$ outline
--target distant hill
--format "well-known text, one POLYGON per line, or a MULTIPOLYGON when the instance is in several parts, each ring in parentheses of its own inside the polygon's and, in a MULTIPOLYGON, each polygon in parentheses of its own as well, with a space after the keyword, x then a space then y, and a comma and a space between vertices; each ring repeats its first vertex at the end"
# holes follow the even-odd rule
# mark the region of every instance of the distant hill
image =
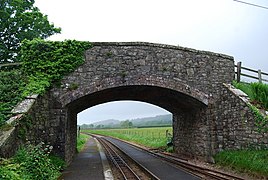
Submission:
POLYGON ((138 127, 143 126, 153 126, 168 125, 172 125, 172 114, 169 114, 165 115, 159 115, 154 117, 150 117, 140 118, 130 120, 133 124, 133 125, 138 127))
POLYGON ((107 126, 119 125, 120 123, 120 121, 118 120, 112 119, 108 119, 110 120, 105 120, 93 123, 94 126, 102 125, 107 126))
MULTIPOLYGON (((172 124, 172 114, 168 114, 164 115, 160 115, 152 117, 138 118, 130 120, 128 121, 132 122, 133 126, 135 127, 139 127, 158 126, 171 126, 172 124)), ((85 124, 81 125, 81 128, 120 128, 120 123, 123 122, 118 120, 112 119, 108 119, 110 120, 105 120, 97 122, 90 124, 91 125, 85 124)))

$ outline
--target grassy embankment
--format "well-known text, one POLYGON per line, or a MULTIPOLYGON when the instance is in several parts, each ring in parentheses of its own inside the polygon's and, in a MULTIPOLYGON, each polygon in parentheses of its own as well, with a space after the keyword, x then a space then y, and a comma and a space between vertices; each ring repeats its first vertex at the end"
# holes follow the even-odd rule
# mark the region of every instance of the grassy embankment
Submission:
POLYGON ((218 153, 215 157, 216 164, 232 169, 239 172, 252 174, 258 176, 263 176, 268 177, 268 151, 267 149, 265 150, 249 150, 229 151, 225 151, 218 153))
POLYGON ((85 144, 90 137, 88 135, 80 133, 80 134, 77 138, 77 151, 80 152, 82 152, 80 151, 84 148, 85 144))
POLYGON ((121 139, 139 144, 150 148, 154 148, 165 147, 167 142, 166 131, 167 130, 169 131, 168 132, 172 134, 172 127, 160 127, 158 128, 143 128, 123 129, 110 129, 82 130, 85 132, 93 133, 98 134, 115 137, 121 139))
MULTIPOLYGON (((240 172, 244 172, 256 175, 259 175, 268 177, 268 149, 264 148, 260 150, 253 149, 233 151, 224 151, 219 153, 215 156, 215 160, 217 164, 240 172)), ((267 117, 260 116, 260 112, 256 111, 257 108, 267 110, 268 108, 268 84, 252 83, 251 84, 245 83, 237 83, 233 82, 234 86, 239 89, 246 93, 249 97, 254 105, 252 108, 256 116, 256 124, 261 124, 258 127, 260 132, 267 132, 268 130, 267 128, 268 124, 267 117)))

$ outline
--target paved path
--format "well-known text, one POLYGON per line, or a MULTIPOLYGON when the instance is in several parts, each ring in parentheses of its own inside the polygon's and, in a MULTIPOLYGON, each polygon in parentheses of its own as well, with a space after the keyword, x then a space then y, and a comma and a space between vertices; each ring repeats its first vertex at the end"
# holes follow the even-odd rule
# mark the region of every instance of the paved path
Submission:
POLYGON ((78 154, 77 155, 74 160, 68 168, 63 172, 63 177, 60 179, 69 180, 104 180, 104 176, 103 169, 102 161, 100 155, 96 141, 92 138, 90 138, 86 144, 84 149, 78 154))

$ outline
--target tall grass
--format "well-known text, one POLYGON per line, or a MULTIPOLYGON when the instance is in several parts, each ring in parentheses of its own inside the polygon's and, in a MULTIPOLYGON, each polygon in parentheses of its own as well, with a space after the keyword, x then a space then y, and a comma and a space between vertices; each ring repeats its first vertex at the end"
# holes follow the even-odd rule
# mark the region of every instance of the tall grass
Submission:
POLYGON ((168 132, 172 134, 172 128, 170 127, 161 127, 157 128, 143 128, 123 129, 109 129, 89 130, 83 130, 84 132, 88 132, 96 134, 98 134, 115 137, 121 139, 128 141, 134 142, 138 144, 143 145, 150 148, 156 148, 166 146, 167 143, 166 130, 168 130, 168 132))
POLYGON ((246 83, 240 82, 242 83, 233 82, 233 85, 237 88, 241 90, 246 93, 253 102, 256 105, 260 107, 258 108, 268 109, 268 84, 256 83, 246 83))
POLYGON ((217 164, 229 167, 236 170, 240 172, 244 172, 268 177, 268 150, 242 150, 238 151, 224 151, 219 153, 215 156, 215 160, 217 164))
POLYGON ((77 151, 80 152, 81 152, 81 151, 85 145, 85 144, 89 138, 89 136, 85 134, 80 134, 77 138, 77 151))
POLYGON ((267 84, 257 83, 252 83, 251 86, 253 93, 253 99, 261 103, 265 109, 268 109, 268 86, 267 84))

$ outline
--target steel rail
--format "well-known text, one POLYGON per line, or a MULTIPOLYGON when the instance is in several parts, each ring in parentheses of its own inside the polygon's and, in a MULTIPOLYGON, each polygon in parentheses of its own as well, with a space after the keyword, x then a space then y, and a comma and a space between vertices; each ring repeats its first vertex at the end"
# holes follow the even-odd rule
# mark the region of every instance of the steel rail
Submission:
POLYGON ((203 178, 201 175, 215 179, 220 180, 231 180, 229 179, 236 180, 244 180, 244 178, 233 175, 223 172, 216 170, 211 169, 204 167, 199 166, 191 163, 184 159, 179 158, 165 153, 154 152, 136 145, 120 139, 116 138, 114 138, 125 143, 128 143, 129 145, 134 146, 139 149, 155 156, 173 164, 178 166, 184 170, 192 174, 200 177, 203 178))
POLYGON ((107 141, 101 138, 97 138, 98 140, 103 146, 107 152, 111 160, 120 171, 123 176, 125 180, 131 179, 135 179, 140 180, 140 178, 132 169, 125 161, 116 151, 113 147, 108 145, 107 141))

